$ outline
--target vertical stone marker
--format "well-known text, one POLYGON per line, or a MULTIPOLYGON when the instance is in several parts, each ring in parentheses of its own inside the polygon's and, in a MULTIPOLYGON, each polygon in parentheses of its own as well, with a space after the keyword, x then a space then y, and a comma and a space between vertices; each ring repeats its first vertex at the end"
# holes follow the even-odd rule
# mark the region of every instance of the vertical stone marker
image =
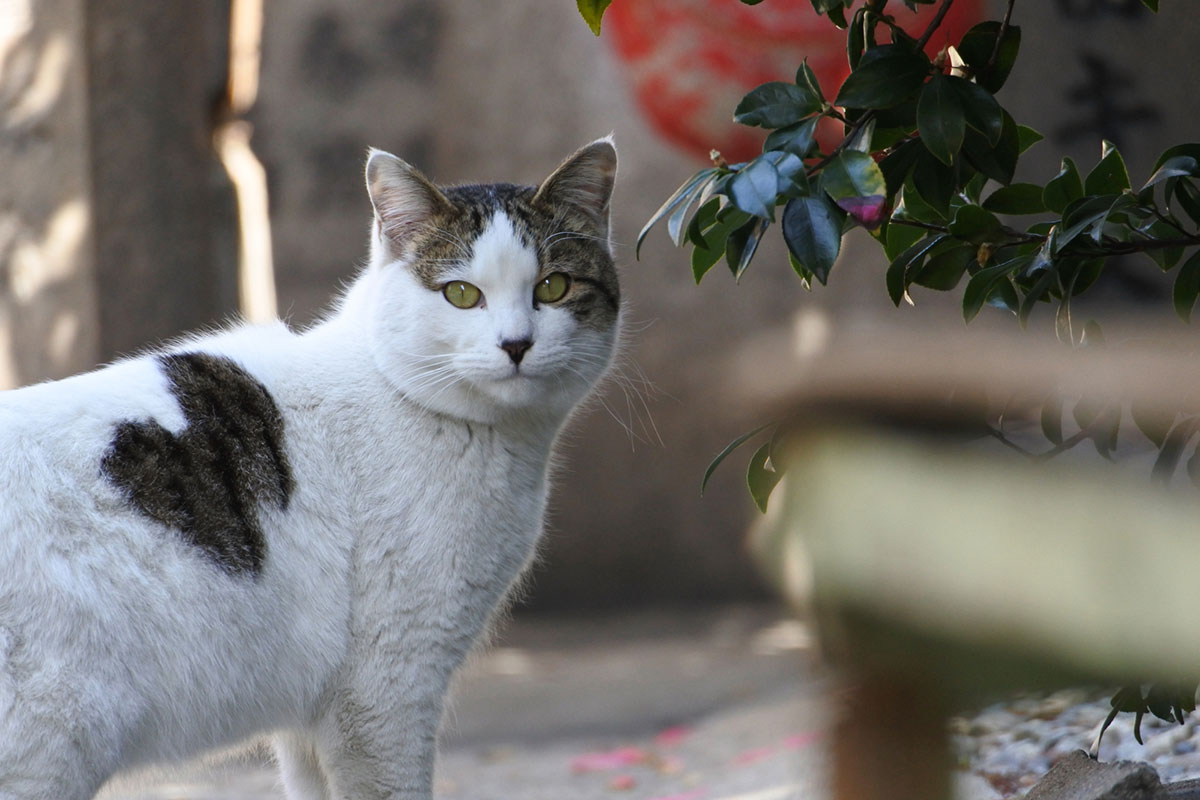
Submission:
POLYGON ((97 315, 93 270, 85 66, 83 62, 84 6, 82 0, 0 0, 0 161, 4 177, 0 182, 0 390, 50 376, 62 376, 94 364, 97 315))

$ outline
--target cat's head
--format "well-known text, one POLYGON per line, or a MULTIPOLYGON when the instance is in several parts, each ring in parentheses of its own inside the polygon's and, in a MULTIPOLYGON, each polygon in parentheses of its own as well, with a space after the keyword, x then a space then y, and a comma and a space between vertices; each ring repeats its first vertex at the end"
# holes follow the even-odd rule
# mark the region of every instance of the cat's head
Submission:
POLYGON ((367 185, 374 211, 369 274, 373 287, 370 317, 371 345, 376 362, 404 393, 433 410, 488 423, 518 412, 564 416, 608 368, 617 334, 621 298, 609 238, 610 201, 616 170, 616 152, 610 140, 602 138, 573 154, 538 187, 493 184, 437 188, 409 164, 386 152, 371 150, 366 169, 367 185))

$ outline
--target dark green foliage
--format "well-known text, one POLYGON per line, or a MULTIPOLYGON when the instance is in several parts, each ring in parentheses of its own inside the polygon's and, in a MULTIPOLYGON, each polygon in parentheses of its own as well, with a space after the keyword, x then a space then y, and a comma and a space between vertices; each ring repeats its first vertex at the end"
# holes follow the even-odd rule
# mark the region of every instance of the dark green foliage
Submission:
POLYGON ((781 82, 769 82, 758 87, 745 96, 734 111, 734 121, 745 125, 776 129, 794 124, 819 111, 822 104, 820 98, 807 87, 781 82))
POLYGON ((865 51, 855 69, 842 85, 834 105, 857 109, 880 109, 895 106, 921 88, 930 71, 931 66, 926 56, 899 45, 884 45, 865 51))
POLYGON ((1195 683, 1184 684, 1156 684, 1145 687, 1135 685, 1122 687, 1111 699, 1112 711, 1101 727, 1101 735, 1110 725, 1117 713, 1124 712, 1135 713, 1134 735, 1139 744, 1143 743, 1140 727, 1143 716, 1148 712, 1167 722, 1186 723, 1185 714, 1195 711, 1195 683))
MULTIPOLYGON (((1122 156, 1111 142, 1102 142, 1097 162, 1080 165, 1065 157, 1057 174, 1038 182, 1013 182, 1020 156, 1044 137, 1034 129, 1017 123, 997 99, 1020 53, 1021 29, 1005 20, 982 21, 932 61, 924 48, 937 31, 937 15, 919 38, 900 30, 897 17, 939 0, 881 1, 811 0, 813 11, 846 31, 850 74, 834 94, 823 90, 806 62, 799 66, 794 82, 772 81, 749 91, 734 111, 735 121, 767 130, 762 156, 732 166, 717 157, 713 167, 698 172, 665 202, 638 236, 638 247, 654 224, 665 219, 668 234, 677 245, 692 245, 692 276, 698 281, 723 257, 736 279, 746 273, 769 226, 778 219, 791 266, 806 287, 831 280, 844 233, 854 225, 868 229, 881 244, 888 262, 883 282, 893 303, 913 302, 913 287, 937 291, 962 290, 962 316, 969 322, 990 307, 1012 315, 1023 325, 1042 307, 1052 313, 1057 337, 1071 347, 1104 347, 1100 326, 1075 314, 1072 301, 1104 278, 1110 257, 1144 253, 1141 265, 1175 272, 1172 300, 1177 315, 1188 322, 1200 296, 1200 143, 1180 144, 1162 153, 1142 188, 1135 190, 1122 156), (815 134, 820 120, 840 123, 845 138, 828 152, 821 152, 815 134)), ((1054 394, 1042 400, 1037 416, 1050 449, 1030 456, 1047 459, 1088 440, 1104 458, 1116 449, 1124 409, 1054 394)), ((1183 472, 1200 487, 1200 414, 1181 414, 1166 422, 1135 406, 1128 411, 1136 429, 1159 449, 1152 477, 1167 483, 1183 472)), ((756 449, 745 476, 752 499, 762 511, 786 468, 781 458, 785 426, 763 426, 731 443, 710 465, 703 482, 734 449, 771 427, 772 439, 756 449)), ((1113 699, 1113 710, 1137 713, 1136 736, 1144 713, 1179 721, 1194 708, 1192 686, 1124 687, 1113 699)), ((579 9, 595 32, 608 2, 579 2, 579 9)), ((1158 0, 1142 0, 1143 6, 1157 12, 1158 0)))

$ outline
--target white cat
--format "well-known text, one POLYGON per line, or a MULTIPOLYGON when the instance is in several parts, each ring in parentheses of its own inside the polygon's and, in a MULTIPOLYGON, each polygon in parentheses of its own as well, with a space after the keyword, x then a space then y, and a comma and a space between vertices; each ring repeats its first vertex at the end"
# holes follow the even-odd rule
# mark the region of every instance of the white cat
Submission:
POLYGON ((448 681, 528 562, 542 531, 549 458, 563 421, 609 366, 619 323, 619 290, 609 242, 609 206, 616 166, 616 151, 606 138, 577 151, 537 189, 501 184, 438 189, 395 156, 372 150, 366 179, 375 213, 369 265, 323 322, 298 335, 282 325, 244 326, 192 339, 70 379, 0 393, 0 799, 86 800, 120 768, 182 757, 272 731, 286 791, 293 800, 430 798, 435 742, 448 681))

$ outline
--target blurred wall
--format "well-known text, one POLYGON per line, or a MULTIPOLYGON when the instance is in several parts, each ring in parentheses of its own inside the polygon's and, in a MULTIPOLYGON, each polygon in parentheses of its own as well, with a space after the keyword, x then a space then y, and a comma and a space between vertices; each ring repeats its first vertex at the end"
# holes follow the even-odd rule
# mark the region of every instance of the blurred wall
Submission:
POLYGON ((0 349, 0 388, 69 374, 92 365, 98 354, 98 310, 94 279, 92 208, 89 147, 84 6, 82 0, 7 0, 0 4, 0 349))
MULTIPOLYGON (((706 463, 731 439, 762 420, 761 396, 779 378, 775 357, 811 350, 850 327, 957 318, 958 296, 914 291, 917 308, 893 309, 885 294, 879 249, 863 235, 852 235, 828 286, 804 292, 773 237, 738 287, 720 265, 696 288, 686 257, 656 229, 635 261, 632 244, 641 225, 678 183, 704 163, 661 139, 634 105, 630 67, 615 57, 610 31, 593 38, 568 0, 394 0, 384 3, 291 0, 267 4, 262 84, 253 144, 268 169, 281 312, 298 326, 311 320, 363 259, 369 211, 360 173, 367 145, 391 149, 442 182, 504 180, 536 183, 577 146, 614 131, 621 156, 614 226, 628 307, 627 340, 618 374, 569 435, 553 501, 554 517, 530 601, 541 608, 592 607, 645 601, 711 601, 762 596, 761 584, 745 553, 744 532, 755 516, 742 484, 743 455, 721 467, 704 499, 697 492, 706 463)), ((233 203, 211 150, 213 108, 224 78, 226 6, 221 2, 150 4, 121 0, 0 0, 0 373, 0 384, 13 385, 74 371, 144 343, 220 318, 233 310, 233 203)), ((1095 129, 1122 145, 1136 184, 1166 145, 1196 137, 1187 87, 1196 85, 1200 63, 1191 57, 1198 22, 1186 3, 1166 3, 1156 18, 1136 0, 1045 0, 1018 3, 1015 21, 1025 28, 1021 59, 1001 98, 1018 117, 1049 136, 1028 155, 1025 174, 1044 180, 1057 171, 1057 155, 1069 151, 1088 169, 1100 151, 1095 129)), ((1109 295, 1142 296, 1166 310, 1153 271, 1136 262, 1109 295)), ((997 313, 972 324, 1012 326, 997 313)))

